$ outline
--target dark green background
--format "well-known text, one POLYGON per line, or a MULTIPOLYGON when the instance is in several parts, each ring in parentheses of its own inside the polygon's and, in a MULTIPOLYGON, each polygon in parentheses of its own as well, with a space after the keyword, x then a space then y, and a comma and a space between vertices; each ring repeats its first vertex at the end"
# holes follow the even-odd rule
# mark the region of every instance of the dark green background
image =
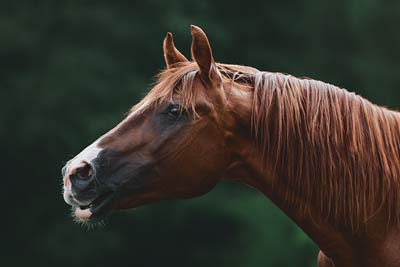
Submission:
POLYGON ((324 80, 356 92, 379 104, 399 108, 400 88, 400 1, 356 0, 323 1, 319 0, 219 1, 61 1, 9 1, 0 2, 0 167, 1 173, 0 198, 2 210, 1 266, 216 266, 316 266, 317 248, 297 227, 258 192, 243 185, 222 184, 206 196, 193 200, 164 202, 113 215, 104 227, 88 229, 72 222, 67 205, 62 200, 60 170, 64 162, 122 119, 127 110, 146 93, 159 70, 163 68, 162 41, 167 31, 173 31, 177 46, 189 57, 191 37, 189 24, 198 24, 208 33, 217 62, 248 64, 263 70, 278 71, 324 80))

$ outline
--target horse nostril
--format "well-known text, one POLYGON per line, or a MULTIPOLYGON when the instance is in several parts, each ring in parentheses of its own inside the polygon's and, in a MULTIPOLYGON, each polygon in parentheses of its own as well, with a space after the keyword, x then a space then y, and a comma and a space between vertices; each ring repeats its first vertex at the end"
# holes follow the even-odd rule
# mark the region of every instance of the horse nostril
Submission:
POLYGON ((82 179, 85 179, 90 178, 93 174, 93 170, 90 164, 86 163, 84 163, 84 165, 80 167, 79 167, 72 173, 75 174, 78 178, 82 179))

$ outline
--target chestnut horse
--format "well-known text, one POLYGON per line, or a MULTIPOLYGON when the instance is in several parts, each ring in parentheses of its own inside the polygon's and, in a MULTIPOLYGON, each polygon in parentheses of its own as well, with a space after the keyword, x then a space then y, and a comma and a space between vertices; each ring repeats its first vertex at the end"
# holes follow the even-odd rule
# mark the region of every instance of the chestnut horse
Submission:
POLYGON ((355 94, 326 83, 309 79, 301 79, 280 73, 262 72, 250 67, 215 63, 207 36, 199 27, 192 26, 191 62, 175 48, 171 33, 166 35, 163 46, 166 68, 159 76, 158 82, 144 98, 133 107, 125 119, 67 163, 63 169, 65 201, 72 206, 78 220, 88 221, 106 216, 113 210, 126 209, 165 199, 191 198, 207 193, 220 181, 239 181, 255 187, 267 196, 310 236, 321 249, 318 258, 318 267, 373 266, 400 266, 400 114, 373 104, 355 94))

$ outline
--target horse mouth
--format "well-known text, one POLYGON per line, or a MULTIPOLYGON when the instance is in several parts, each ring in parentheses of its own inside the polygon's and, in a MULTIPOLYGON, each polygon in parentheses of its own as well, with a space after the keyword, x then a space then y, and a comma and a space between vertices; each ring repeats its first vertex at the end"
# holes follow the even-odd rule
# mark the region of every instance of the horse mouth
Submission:
POLYGON ((85 221, 93 219, 99 219, 103 218, 108 215, 111 211, 113 202, 115 195, 113 191, 109 191, 102 194, 95 199, 89 204, 84 206, 76 206, 74 211, 75 217, 82 221, 85 221))

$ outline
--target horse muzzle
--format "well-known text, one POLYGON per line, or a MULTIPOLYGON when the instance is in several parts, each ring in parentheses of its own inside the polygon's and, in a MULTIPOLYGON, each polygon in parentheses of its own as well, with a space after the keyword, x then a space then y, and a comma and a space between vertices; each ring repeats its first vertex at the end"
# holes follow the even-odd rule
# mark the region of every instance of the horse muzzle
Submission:
POLYGON ((95 164, 84 161, 77 164, 72 161, 65 166, 62 170, 62 172, 64 179, 64 190, 63 194, 65 202, 72 206, 76 217, 81 220, 88 220, 96 217, 97 218, 106 216, 111 207, 112 201, 114 197, 114 192, 101 185, 96 177, 96 168, 95 164))

